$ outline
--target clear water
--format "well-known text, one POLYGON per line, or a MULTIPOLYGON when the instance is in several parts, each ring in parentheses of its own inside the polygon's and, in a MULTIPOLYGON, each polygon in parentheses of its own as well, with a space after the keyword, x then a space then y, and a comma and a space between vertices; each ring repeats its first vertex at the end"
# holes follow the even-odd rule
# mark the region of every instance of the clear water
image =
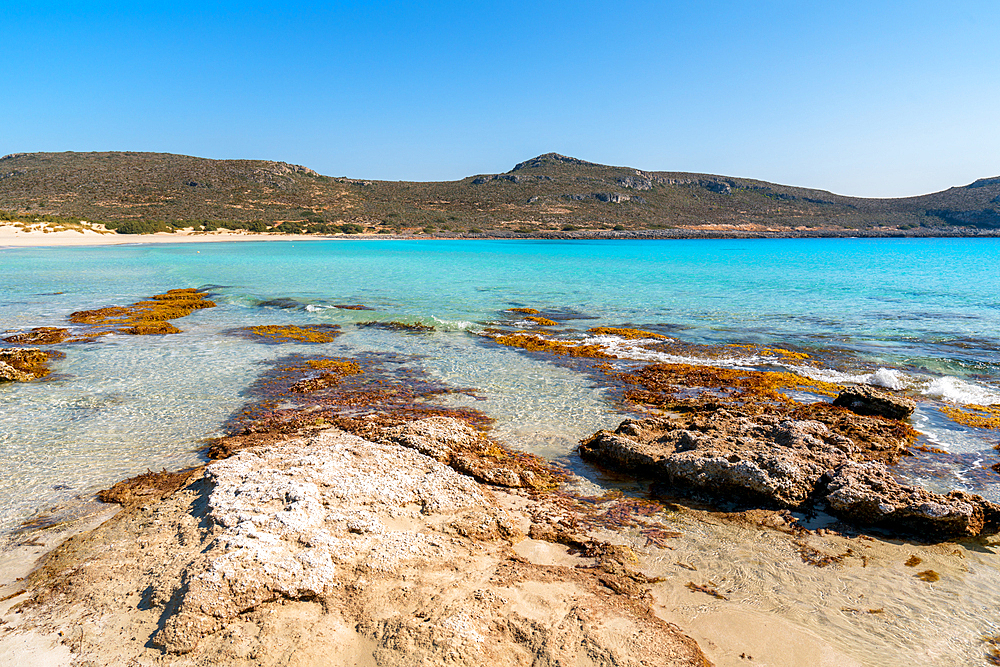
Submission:
MULTIPOLYGON (((631 326, 665 331, 685 342, 797 346, 824 360, 820 368, 798 369, 826 379, 864 381, 905 389, 923 400, 913 421, 930 444, 959 455, 958 463, 928 473, 926 466, 911 465, 904 473, 934 489, 965 488, 1000 501, 1000 478, 981 469, 1000 460, 997 433, 957 426, 935 409, 941 404, 1000 403, 1000 241, 989 239, 800 239, 790 240, 614 241, 369 241, 255 242, 101 247, 0 249, 0 331, 63 325, 72 311, 133 302, 173 288, 210 286, 217 306, 176 321, 184 333, 168 336, 120 336, 60 348, 67 352, 48 381, 0 385, 0 534, 50 508, 66 505, 122 478, 148 470, 198 464, 201 439, 216 436, 266 362, 303 349, 294 345, 263 345, 223 334, 230 328, 261 324, 341 324, 345 335, 308 352, 347 356, 370 350, 420 356, 418 363, 432 376, 459 387, 475 387, 483 399, 473 404, 497 420, 493 434, 513 446, 569 461, 577 441, 600 428, 615 426, 623 416, 586 374, 511 349, 483 343, 482 330, 513 306, 554 309, 591 318, 567 322, 581 331, 593 326, 631 326), (372 319, 435 325, 433 334, 417 335, 351 326, 372 319), (261 300, 292 297, 309 306, 298 311, 258 307, 261 300), (363 303, 375 311, 339 310, 331 305, 363 303)), ((979 587, 1000 585, 997 562, 989 551, 976 555, 980 576, 963 594, 987 604, 992 595, 979 587)), ((795 621, 822 631, 807 593, 796 601, 793 583, 781 590, 796 612, 795 621)), ((865 650, 905 646, 881 629, 853 642, 865 650)), ((735 365, 792 364, 773 359, 740 358, 736 352, 727 362, 735 365)), ((597 340, 625 354, 635 354, 624 341, 597 340)), ((953 631, 974 636, 967 613, 953 631)), ((941 608, 916 605, 914 613, 939 614, 941 608)), ((971 638, 966 646, 969 656, 977 651, 971 638)), ((728 537, 704 538, 725 545, 728 537)))

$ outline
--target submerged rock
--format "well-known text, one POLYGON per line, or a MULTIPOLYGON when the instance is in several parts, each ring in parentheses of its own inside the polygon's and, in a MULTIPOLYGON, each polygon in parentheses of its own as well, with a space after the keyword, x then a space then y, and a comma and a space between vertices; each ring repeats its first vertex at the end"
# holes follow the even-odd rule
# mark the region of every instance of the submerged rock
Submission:
MULTIPOLYGON (((623 421, 614 432, 600 431, 581 443, 580 456, 601 465, 650 477, 679 493, 694 493, 714 503, 727 503, 734 500, 792 509, 821 504, 842 519, 860 525, 873 525, 934 539, 1000 533, 1000 507, 978 496, 956 490, 945 496, 895 482, 883 460, 893 460, 818 421, 797 419, 779 415, 748 415, 717 409, 712 412, 673 418, 653 418, 623 421)), ((901 438, 897 447, 901 450, 906 440, 901 438)))
POLYGON ((914 412, 916 405, 914 401, 907 398, 894 395, 888 392, 879 390, 867 385, 850 387, 841 392, 833 402, 835 406, 844 407, 860 415, 879 416, 895 419, 906 419, 914 412))
POLYGON ((28 381, 34 378, 29 374, 18 370, 4 361, 0 361, 0 382, 12 382, 10 381, 23 382, 28 381))
POLYGON ((290 310, 301 310, 305 308, 305 304, 293 298, 285 297, 271 299, 260 301, 256 306, 263 308, 274 308, 290 310))
POLYGON ((835 470, 826 486, 823 498, 832 514, 850 522, 863 525, 881 525, 913 532, 931 537, 955 537, 997 533, 1000 528, 1000 507, 977 495, 961 491, 953 491, 945 495, 933 493, 919 487, 900 484, 891 475, 886 466, 873 462, 864 463, 848 462, 835 470))
POLYGON ((14 381, 19 382, 26 382, 47 375, 49 370, 45 367, 49 357, 47 353, 37 348, 0 348, 0 382, 14 381))
POLYGON ((10 343, 19 344, 50 345, 64 342, 70 335, 68 330, 64 328, 54 327, 37 327, 29 330, 6 337, 3 340, 10 343))

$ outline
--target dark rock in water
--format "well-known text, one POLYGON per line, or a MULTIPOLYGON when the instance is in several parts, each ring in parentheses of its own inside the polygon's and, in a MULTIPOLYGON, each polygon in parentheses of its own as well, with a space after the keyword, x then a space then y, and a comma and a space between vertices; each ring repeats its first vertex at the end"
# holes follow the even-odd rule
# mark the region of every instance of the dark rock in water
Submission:
MULTIPOLYGON (((835 516, 859 525, 877 526, 926 538, 951 538, 1000 533, 1000 507, 974 494, 954 491, 944 496, 895 482, 882 460, 896 460, 879 449, 853 439, 819 421, 773 414, 751 415, 719 408, 710 412, 671 418, 653 418, 623 421, 614 432, 602 430, 580 443, 580 457, 609 468, 632 472, 657 480, 668 492, 693 493, 712 502, 725 503, 737 500, 773 507, 800 508, 824 502, 835 516)), ((903 437, 897 445, 900 450, 906 445, 903 437)))
POLYGON ((362 304, 333 304, 334 308, 345 310, 355 310, 372 311, 376 308, 369 307, 362 304))
POLYGON ((824 497, 830 512, 843 519, 859 525, 879 525, 931 537, 971 537, 983 534, 996 534, 1000 529, 1000 506, 990 502, 977 495, 961 491, 953 491, 945 495, 933 493, 921 488, 898 483, 883 464, 875 462, 847 462, 834 471, 826 487, 824 497))
POLYGON ((601 431, 581 443, 580 453, 583 458, 611 467, 640 472, 658 478, 681 490, 695 490, 720 498, 744 498, 790 508, 798 507, 806 502, 825 473, 843 463, 856 448, 850 439, 833 432, 820 422, 768 415, 753 417, 718 410, 707 420, 700 422, 660 418, 624 421, 615 432, 601 431))
POLYGON ((283 297, 262 301, 258 303, 258 307, 266 307, 293 310, 302 309, 306 306, 301 302, 292 298, 283 297))
POLYGON ((366 322, 360 322, 355 325, 362 328, 373 328, 394 331, 399 331, 413 333, 422 333, 434 331, 435 327, 431 325, 426 325, 419 323, 410 323, 395 321, 384 322, 378 321, 370 321, 366 322))
POLYGON ((879 390, 867 385, 860 385, 848 388, 841 392, 833 402, 833 405, 844 407, 860 415, 881 416, 896 419, 906 419, 912 414, 916 406, 915 402, 907 398, 896 396, 888 392, 879 390))
POLYGON ((47 375, 49 371, 46 366, 49 359, 49 354, 37 348, 0 348, 0 382, 14 381, 19 382, 25 382, 47 375))

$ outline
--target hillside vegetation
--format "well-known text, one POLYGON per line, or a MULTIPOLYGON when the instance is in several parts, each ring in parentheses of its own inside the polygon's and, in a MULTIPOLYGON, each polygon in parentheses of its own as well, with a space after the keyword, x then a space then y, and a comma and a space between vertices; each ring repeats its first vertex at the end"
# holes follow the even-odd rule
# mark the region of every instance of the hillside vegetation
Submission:
POLYGON ((646 171, 595 164, 551 152, 521 163, 504 174, 481 174, 450 182, 390 182, 323 176, 310 169, 281 162, 250 160, 213 160, 168 154, 120 152, 88 153, 21 153, 0 158, 0 219, 29 221, 46 216, 70 223, 82 221, 103 222, 113 230, 135 233, 190 227, 207 230, 222 227, 305 233, 431 233, 437 235, 541 235, 579 231, 616 232, 651 230, 835 231, 846 232, 877 229, 944 231, 1000 230, 1000 176, 937 193, 901 199, 864 199, 746 179, 703 174, 646 171))

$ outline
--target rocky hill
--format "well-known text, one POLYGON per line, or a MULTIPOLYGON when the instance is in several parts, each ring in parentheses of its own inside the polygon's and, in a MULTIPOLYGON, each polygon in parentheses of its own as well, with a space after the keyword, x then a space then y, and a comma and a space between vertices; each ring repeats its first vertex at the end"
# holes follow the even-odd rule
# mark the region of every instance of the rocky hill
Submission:
POLYGON ((15 154, 0 158, 0 208, 5 218, 27 220, 44 215, 104 222, 123 231, 148 231, 189 226, 208 228, 226 226, 318 233, 355 232, 461 234, 555 234, 580 231, 629 232, 640 230, 846 233, 876 230, 909 230, 915 233, 973 233, 1000 229, 1000 177, 983 179, 968 185, 917 197, 893 199, 851 198, 822 191, 717 175, 651 171, 602 165, 551 153, 522 162, 504 174, 479 174, 452 182, 390 182, 323 176, 305 167, 279 162, 247 160, 214 160, 159 153, 66 153, 15 154))

